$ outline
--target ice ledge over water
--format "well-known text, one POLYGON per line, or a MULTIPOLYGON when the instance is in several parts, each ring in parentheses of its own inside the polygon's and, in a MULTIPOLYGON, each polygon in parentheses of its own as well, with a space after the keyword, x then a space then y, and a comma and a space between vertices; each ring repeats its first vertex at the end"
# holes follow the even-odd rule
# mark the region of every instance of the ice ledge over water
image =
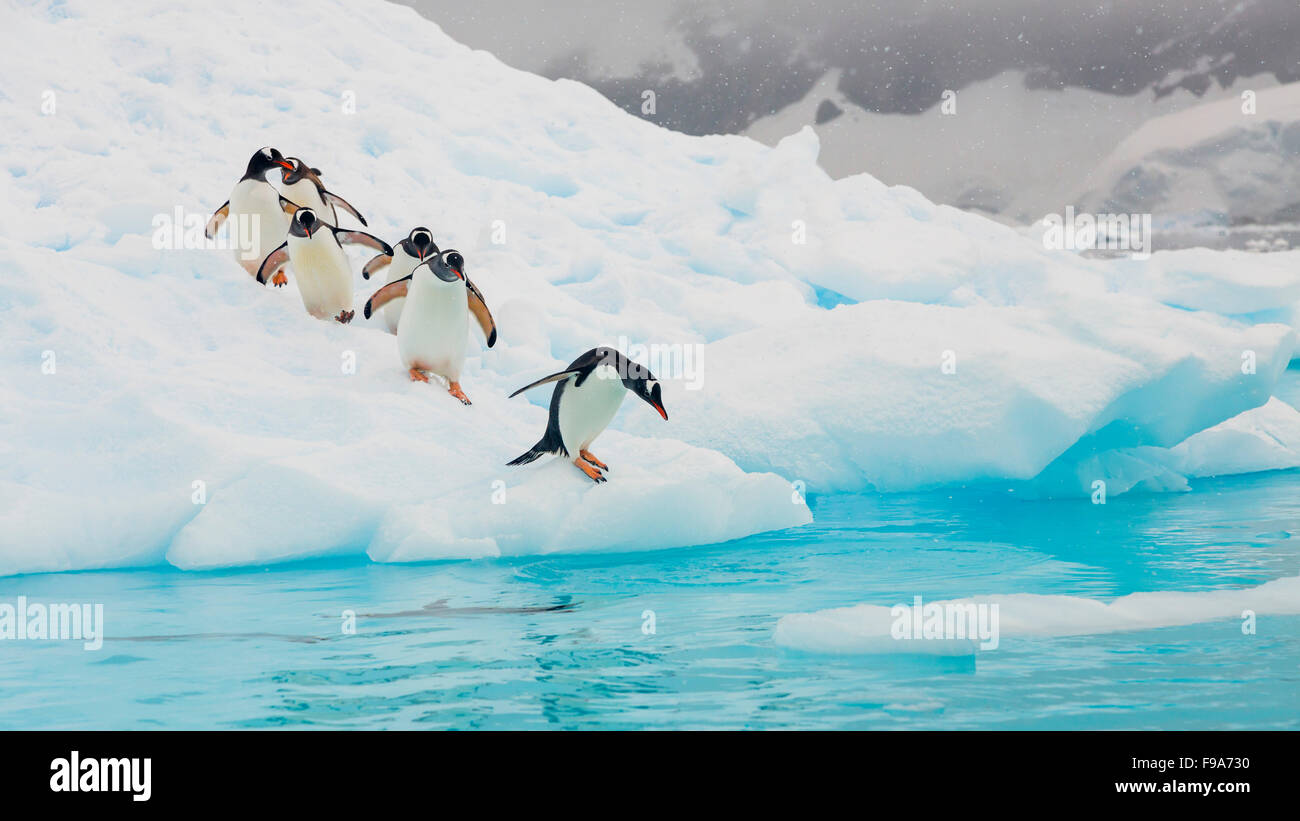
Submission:
POLYGON ((609 483, 597 487, 564 460, 554 460, 529 470, 510 472, 465 453, 455 456, 409 437, 378 438, 257 467, 225 488, 177 535, 165 557, 183 570, 274 562, 324 555, 366 555, 379 562, 406 562, 568 552, 629 551, 683 547, 731 540, 762 531, 806 524, 813 520, 803 499, 794 497, 789 483, 772 474, 746 474, 718 453, 667 440, 648 440, 608 433, 601 456, 613 466, 609 483), (420 477, 421 465, 459 464, 453 478, 420 477), (401 451, 411 460, 404 465, 374 459, 375 454, 401 451))

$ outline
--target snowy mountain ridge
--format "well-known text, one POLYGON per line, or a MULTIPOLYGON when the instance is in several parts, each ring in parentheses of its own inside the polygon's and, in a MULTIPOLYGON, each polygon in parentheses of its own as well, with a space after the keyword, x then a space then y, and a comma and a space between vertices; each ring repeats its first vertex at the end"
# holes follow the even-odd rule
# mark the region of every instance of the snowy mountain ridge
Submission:
POLYGON ((1292 190, 1280 179, 1300 166, 1288 141, 1267 140, 1269 124, 1291 121, 1289 102, 1300 83, 1279 87, 1271 76, 1242 77, 1226 88, 1214 85, 1195 94, 1179 87, 1164 95, 1143 94, 1120 96, 1082 88, 1032 88, 1024 72, 1010 71, 970 85, 917 114, 867 112, 839 90, 839 73, 829 71, 802 100, 751 124, 743 133, 770 145, 812 122, 822 143, 821 164, 835 178, 866 171, 889 183, 915 186, 933 200, 997 217, 1013 224, 1030 224, 1071 204, 1082 210, 1105 211, 1107 197, 1145 162, 1157 162, 1161 152, 1185 152, 1184 174, 1215 174, 1229 181, 1242 164, 1219 158, 1210 147, 1234 129, 1243 129, 1242 142, 1257 154, 1252 165, 1255 176, 1233 187, 1226 184, 1159 188, 1148 178, 1146 192, 1129 182, 1129 196, 1110 195, 1120 213, 1155 213, 1162 222, 1218 206, 1230 214, 1257 215, 1256 201, 1270 202, 1292 190), (1241 116, 1242 94, 1255 94, 1262 106, 1257 117, 1241 116), (1185 145, 1189 127, 1205 135, 1200 151, 1185 145), (1233 191, 1230 200, 1220 190, 1233 191))
POLYGON ((1129 213, 1138 211, 1186 217, 1198 212, 1219 224, 1295 222, 1300 216, 1300 95, 1300 82, 1217 100, 1152 119, 1124 139, 1079 183, 1079 191, 1071 200, 1090 210, 1129 213))

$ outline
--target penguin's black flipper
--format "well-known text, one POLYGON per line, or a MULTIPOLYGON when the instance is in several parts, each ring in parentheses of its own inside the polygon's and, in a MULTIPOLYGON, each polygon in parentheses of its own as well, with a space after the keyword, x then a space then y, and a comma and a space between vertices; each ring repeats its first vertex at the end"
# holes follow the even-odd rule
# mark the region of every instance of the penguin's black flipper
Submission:
POLYGON ((208 222, 205 229, 205 237, 210 240, 215 237, 220 227, 228 217, 230 204, 228 200, 219 208, 214 213, 208 222))
POLYGON ((522 393, 535 387, 566 378, 581 372, 577 369, 569 369, 544 377, 517 390, 511 394, 509 398, 512 398, 522 393))
POLYGON ((280 270, 289 260, 286 241, 270 253, 261 264, 257 276, 257 280, 260 284, 264 284, 280 270))
POLYGON ((392 260, 391 254, 384 253, 380 253, 365 264, 362 270, 363 279, 367 280, 378 270, 389 265, 392 260))
POLYGON ((369 247, 383 254, 391 256, 393 252, 393 248, 380 238, 362 231, 342 230, 335 228, 335 236, 338 242, 369 247))
POLYGON ((488 348, 492 348, 497 338, 497 332, 494 320, 479 289, 467 278, 465 280, 468 293, 468 307, 478 322, 485 336, 488 348))
POLYGON ((373 312, 392 300, 398 298, 404 298, 407 294, 412 275, 407 276, 388 284, 376 291, 364 305, 363 316, 367 319, 371 318, 373 312))
POLYGON ((341 197, 331 192, 322 189, 321 192, 322 199, 327 203, 347 211, 360 221, 362 225, 368 227, 368 223, 364 218, 354 207, 341 197))
MULTIPOLYGON (((570 363, 566 369, 538 380, 512 393, 510 398, 534 387, 576 375, 575 386, 580 386, 601 361, 611 355, 618 356, 617 352, 607 348, 595 348, 586 352, 570 363)), ((553 404, 562 386, 557 386, 557 392, 553 396, 553 404)))

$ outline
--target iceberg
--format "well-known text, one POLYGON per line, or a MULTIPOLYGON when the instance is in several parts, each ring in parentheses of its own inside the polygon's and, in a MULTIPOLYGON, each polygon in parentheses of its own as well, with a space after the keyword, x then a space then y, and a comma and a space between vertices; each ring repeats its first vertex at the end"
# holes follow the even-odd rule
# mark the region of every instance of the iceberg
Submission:
MULTIPOLYGON (((1040 483, 1051 492, 1079 494, 1133 449, 1186 450, 1169 471, 1214 469, 1193 437, 1268 402, 1296 344, 1288 313, 1246 316, 1295 299, 1294 286, 1259 286, 1257 298, 1217 307, 1207 295, 1177 306, 1180 257, 1119 264, 1046 249, 1009 228, 862 175, 833 181, 818 165, 819 141, 809 128, 769 148, 742 136, 686 137, 626 114, 587 86, 528 75, 457 43, 411 9, 372 0, 314 2, 302 35, 268 51, 252 0, 203 7, 144 0, 112 5, 73 0, 11 7, 12 45, 0 54, 0 181, 0 457, 0 575, 165 563, 191 570, 344 555, 389 562, 702 545, 810 522, 805 494, 872 488, 887 491, 986 481, 1040 483), (270 144, 307 161, 369 219, 368 231, 393 242, 419 223, 462 252, 497 321, 501 339, 490 351, 474 336, 461 384, 475 404, 466 409, 434 387, 409 383, 392 338, 378 321, 329 324, 306 316, 296 293, 257 286, 222 250, 191 240, 172 215, 205 222, 257 147, 270 144), (546 392, 508 401, 508 393, 593 347, 620 343, 691 350, 696 373, 662 372, 669 422, 628 401, 594 450, 613 467, 609 484, 593 486, 563 462, 505 468, 546 426, 546 392)), ((1277 467, 1278 453, 1235 459, 1234 471, 1277 467)), ((1231 259, 1232 277, 1249 278, 1257 259, 1231 259)), ((358 306, 378 286, 355 279, 358 306)), ((368 255, 349 249, 358 272, 368 255)))

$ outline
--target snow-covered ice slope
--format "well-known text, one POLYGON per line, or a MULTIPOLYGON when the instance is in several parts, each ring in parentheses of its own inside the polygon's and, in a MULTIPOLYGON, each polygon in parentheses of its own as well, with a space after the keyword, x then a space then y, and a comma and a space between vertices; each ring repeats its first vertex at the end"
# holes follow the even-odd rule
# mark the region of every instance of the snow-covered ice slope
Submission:
POLYGON ((893 607, 868 604, 783 616, 774 631, 777 645, 811 652, 880 654, 893 653, 939 654, 972 654, 983 642, 966 638, 925 638, 924 625, 929 613, 954 614, 954 624, 959 623, 963 613, 980 613, 974 608, 985 607, 983 626, 993 626, 991 605, 997 605, 997 638, 1088 635, 1132 631, 1242 619, 1245 610, 1258 616, 1300 614, 1300 575, 1276 579, 1255 587, 1197 592, 1170 591, 1133 593, 1107 602, 1083 597, 1016 593, 922 603, 922 634, 893 628, 900 617, 911 618, 914 602, 899 602, 908 610, 893 611, 893 607))
MULTIPOLYGON (((656 548, 714 542, 810 521, 795 479, 811 492, 1034 478, 1127 448, 1170 446, 1267 401, 1295 346, 1290 328, 1168 307, 1142 285, 1145 267, 1118 278, 1110 264, 1043 249, 1009 229, 862 176, 833 181, 816 166, 818 143, 807 130, 771 149, 745 138, 679 136, 624 113, 584 85, 526 75, 456 43, 410 9, 371 0, 212 4, 3 1, 7 45, 0 56, 0 574, 166 562, 193 569, 350 552, 390 561, 572 550, 656 548), (465 409, 436 387, 409 383, 391 338, 372 322, 340 326, 310 319, 293 290, 257 287, 223 250, 154 248, 155 218, 180 208, 202 220, 225 199, 253 150, 265 144, 305 159, 391 243, 420 223, 466 254, 468 271, 495 312, 501 339, 486 351, 476 330, 462 384, 475 405, 465 409), (696 373, 663 373, 669 422, 630 399, 595 452, 614 466, 610 483, 595 487, 567 464, 504 467, 542 434, 548 391, 507 401, 510 391, 620 336, 642 344, 698 345, 696 373), (1257 369, 1241 372, 1247 350, 1257 369)), ((375 287, 356 278, 358 305, 375 287)))

